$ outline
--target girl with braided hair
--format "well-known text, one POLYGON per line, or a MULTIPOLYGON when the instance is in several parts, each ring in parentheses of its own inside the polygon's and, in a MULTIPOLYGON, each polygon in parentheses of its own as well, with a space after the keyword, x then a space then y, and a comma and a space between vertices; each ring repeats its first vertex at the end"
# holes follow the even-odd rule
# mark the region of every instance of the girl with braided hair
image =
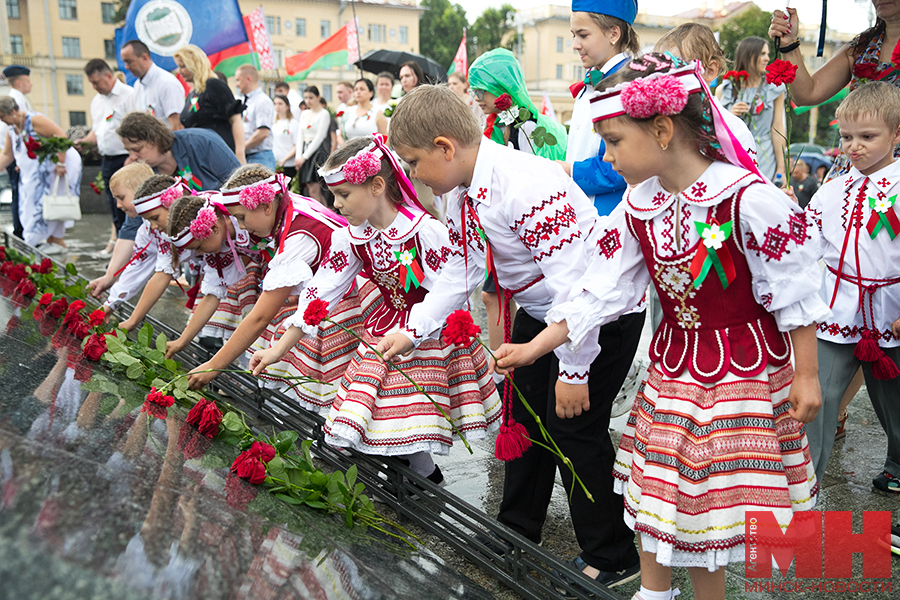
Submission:
POLYGON ((724 565, 744 561, 746 511, 771 511, 777 522, 768 533, 781 535, 796 513, 814 508, 818 487, 803 426, 813 420, 820 405, 814 323, 831 315, 818 293, 821 275, 817 262, 818 232, 800 208, 764 179, 711 100, 699 63, 686 64, 666 54, 645 54, 603 81, 591 99, 591 117, 606 146, 605 158, 633 187, 603 225, 605 231, 590 258, 592 263, 568 300, 547 314, 552 324, 529 344, 501 347, 497 354, 500 369, 530 364, 534 358, 565 342, 571 350, 580 346, 595 327, 609 322, 636 304, 652 281, 660 297, 664 317, 650 345, 651 365, 622 435, 614 468, 615 491, 624 495, 626 523, 639 535, 642 585, 636 600, 671 600, 671 567, 688 567, 696 597, 713 600, 725 598, 724 565))

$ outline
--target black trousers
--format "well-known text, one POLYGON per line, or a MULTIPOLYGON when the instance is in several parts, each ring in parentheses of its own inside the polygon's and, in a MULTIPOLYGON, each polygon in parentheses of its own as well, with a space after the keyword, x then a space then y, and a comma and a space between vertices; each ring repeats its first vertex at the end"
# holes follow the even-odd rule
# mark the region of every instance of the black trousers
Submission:
MULTIPOLYGON (((588 564, 603 571, 621 570, 639 563, 639 558, 633 542, 634 534, 623 521, 624 506, 622 497, 614 493, 612 473, 615 453, 608 431, 612 404, 626 378, 637 349, 646 313, 626 315, 601 328, 600 343, 602 351, 591 366, 589 379, 590 409, 573 419, 558 419, 555 410, 555 386, 558 376, 558 360, 552 351, 529 367, 517 369, 514 374, 514 381, 566 456, 572 461, 575 470, 594 498, 594 503, 589 501, 580 487, 576 488, 569 506, 576 537, 582 550, 581 558, 588 564)), ((506 463, 504 489, 498 520, 533 541, 539 542, 558 467, 567 492, 572 484, 571 471, 546 450, 533 445, 521 458, 506 463)), ((512 333, 512 343, 526 343, 547 326, 519 308, 512 333)), ((513 401, 513 417, 526 427, 532 439, 541 439, 538 426, 520 402, 513 401)))
POLYGON ((19 210, 19 192, 18 188, 19 178, 19 174, 15 161, 7 167, 7 171, 12 191, 12 196, 11 211, 13 222, 13 232, 16 237, 22 238, 23 234, 23 227, 20 219, 19 210))
POLYGON ((111 214, 117 235, 123 224, 126 216, 124 212, 116 206, 116 201, 111 192, 109 181, 113 174, 123 167, 128 156, 126 153, 125 155, 109 156, 101 156, 101 172, 105 187, 105 192, 110 208, 111 214))

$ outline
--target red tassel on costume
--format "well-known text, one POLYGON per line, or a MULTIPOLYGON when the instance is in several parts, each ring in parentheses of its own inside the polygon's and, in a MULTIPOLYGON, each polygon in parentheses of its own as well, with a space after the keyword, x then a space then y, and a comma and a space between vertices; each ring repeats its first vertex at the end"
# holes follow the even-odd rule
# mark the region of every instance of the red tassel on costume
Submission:
POLYGON ((886 354, 882 353, 882 356, 874 362, 872 368, 874 378, 881 380, 890 380, 900 376, 900 370, 894 362, 886 354))
POLYGON ((874 362, 880 359, 884 354, 875 340, 874 336, 870 330, 866 329, 861 332, 861 338, 854 350, 854 356, 861 361, 868 362, 874 362))
POLYGON ((499 460, 506 462, 519 458, 531 445, 527 431, 523 425, 517 422, 510 417, 508 423, 501 425, 495 444, 495 457, 499 460))

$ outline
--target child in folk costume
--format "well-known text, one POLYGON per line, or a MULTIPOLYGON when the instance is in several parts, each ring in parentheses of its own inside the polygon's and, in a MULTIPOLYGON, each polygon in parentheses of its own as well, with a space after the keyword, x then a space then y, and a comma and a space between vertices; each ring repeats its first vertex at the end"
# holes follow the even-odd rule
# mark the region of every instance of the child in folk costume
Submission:
MULTIPOLYGON (((463 262, 447 262, 433 291, 423 302, 422 313, 436 326, 467 301, 471 291, 485 279, 487 268, 503 301, 504 339, 527 343, 544 328, 547 311, 565 300, 573 285, 586 271, 589 250, 605 237, 593 203, 557 163, 502 146, 483 137, 467 105, 447 87, 425 85, 415 88, 401 100, 392 116, 390 143, 411 168, 411 174, 438 194, 448 194, 447 218, 453 250, 463 256, 463 262), (513 298, 519 307, 513 328, 509 305, 513 298)), ((612 489, 612 471, 615 453, 608 430, 613 399, 626 375, 640 335, 615 322, 602 337, 600 331, 579 352, 549 351, 531 368, 516 372, 515 382, 577 472, 595 501, 576 489, 569 508, 581 553, 570 561, 572 567, 610 587, 636 578, 640 560, 612 489), (620 354, 631 351, 628 361, 619 361, 620 354), (600 339, 608 351, 598 355, 600 339)), ((512 399, 512 386, 504 386, 505 413, 496 455, 506 461, 503 495, 497 520, 538 544, 559 470, 567 490, 572 484, 571 473, 555 455, 534 444, 519 457, 505 451, 525 427, 531 439, 540 439, 539 427, 521 403, 512 399)), ((388 358, 407 351, 414 345, 406 336, 423 334, 408 327, 406 332, 389 335, 378 344, 388 358)), ((504 553, 500 543, 488 542, 488 547, 504 553)))
MULTIPOLYGON (((221 205, 253 236, 272 239, 276 246, 275 256, 268 262, 260 295, 255 305, 231 337, 215 356, 196 370, 224 369, 252 347, 265 348, 276 333, 281 323, 296 310, 296 297, 329 255, 333 233, 345 225, 347 221, 311 199, 291 193, 287 190, 288 180, 258 165, 248 165, 235 171, 222 190, 221 205)), ((274 376, 307 376, 323 383, 305 383, 292 388, 291 393, 304 408, 319 412, 329 410, 337 388, 337 382, 343 374, 356 348, 356 338, 338 327, 324 324, 317 336, 305 339, 291 349, 284 360, 273 366, 274 376)), ((336 319, 349 328, 358 330, 369 311, 374 310, 380 301, 378 288, 370 284, 353 285, 354 279, 342 291, 343 299, 336 310, 336 319)), ((215 377, 216 373, 195 373, 189 377, 194 388, 202 387, 215 377)), ((269 378, 270 387, 284 387, 283 380, 269 378)))
MULTIPOLYGON (((335 205, 351 224, 333 235, 330 255, 309 283, 286 333, 270 351, 256 353, 251 364, 258 373, 305 335, 315 335, 318 327, 305 322, 304 313, 313 302, 326 303, 331 312, 360 269, 380 288, 385 301, 366 319, 364 339, 373 345, 386 334, 396 331, 416 331, 421 343, 413 354, 396 365, 428 391, 457 428, 470 439, 480 439, 499 422, 501 403, 489 373, 485 354, 476 341, 466 348, 458 348, 440 339, 441 326, 420 311, 444 264, 462 259, 451 247, 446 226, 430 216, 417 202, 413 187, 381 136, 352 139, 330 156, 320 173, 335 195, 335 205)), ((413 469, 440 485, 444 479, 429 454, 447 454, 452 443, 452 426, 435 406, 402 375, 392 369, 361 343, 345 374, 325 425, 326 440, 332 445, 355 448, 363 453, 407 457, 413 469)))
MULTIPOLYGON (((136 211, 144 220, 143 230, 144 234, 135 239, 135 249, 157 247, 155 272, 146 283, 137 304, 129 318, 119 324, 120 328, 130 331, 137 327, 167 289, 170 282, 180 276, 171 259, 170 241, 165 232, 167 227, 168 211, 174 201, 188 191, 186 184, 179 178, 174 178, 168 175, 154 175, 143 182, 135 194, 134 206, 136 211)), ((183 264, 193 260, 194 256, 183 253, 181 257, 183 264)), ((126 296, 135 292, 137 288, 127 290, 126 296)), ((136 285, 135 281, 129 278, 132 283, 136 285)))
POLYGON ((699 62, 685 66, 668 55, 647 54, 623 67, 592 100, 592 117, 607 146, 605 158, 634 187, 602 226, 607 233, 593 252, 591 267, 573 289, 570 301, 550 311, 551 326, 531 343, 498 351, 500 367, 517 366, 567 340, 576 349, 593 329, 628 310, 652 280, 661 298, 664 318, 649 347, 652 364, 621 440, 614 470, 616 492, 624 495, 626 523, 640 534, 642 587, 635 599, 670 599, 672 566, 689 567, 696 598, 725 598, 724 565, 744 560, 745 510, 772 511, 782 529, 790 523, 794 512, 812 509, 818 489, 802 425, 813 420, 820 402, 813 323, 827 319, 830 312, 819 296, 818 232, 798 206, 762 178, 710 99, 699 62), (790 365, 793 344, 796 372, 790 365))
POLYGON ((899 205, 894 201, 900 191, 900 162, 893 157, 893 149, 900 140, 900 91, 892 84, 875 81, 852 91, 837 109, 843 150, 853 164, 848 173, 826 183, 813 197, 806 210, 822 234, 821 255, 825 260, 824 291, 834 313, 833 318, 819 321, 817 335, 823 405, 814 422, 806 426, 813 463, 820 481, 825 472, 834 442, 841 395, 861 365, 872 404, 888 439, 887 457, 882 472, 872 480, 876 489, 900 494, 900 386, 898 382, 900 359, 900 239, 899 205))
POLYGON ((193 251, 201 257, 203 269, 199 292, 204 297, 195 307, 189 321, 180 337, 167 343, 166 355, 168 359, 186 347, 198 334, 203 337, 222 337, 227 340, 257 302, 261 270, 260 253, 249 249, 250 235, 239 227, 237 222, 217 200, 217 194, 204 192, 200 195, 184 196, 175 201, 169 210, 168 225, 173 268, 180 263, 180 255, 183 250, 193 251))

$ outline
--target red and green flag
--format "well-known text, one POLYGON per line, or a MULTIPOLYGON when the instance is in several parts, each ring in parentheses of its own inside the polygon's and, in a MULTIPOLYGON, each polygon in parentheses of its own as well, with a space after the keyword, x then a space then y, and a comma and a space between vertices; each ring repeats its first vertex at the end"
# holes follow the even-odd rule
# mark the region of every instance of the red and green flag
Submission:
POLYGON ((466 30, 464 27, 462 39, 452 63, 447 73, 448 75, 456 73, 466 76, 468 71, 467 54, 467 46, 466 30))
POLYGON ((285 66, 288 74, 287 81, 295 81, 305 79, 311 71, 353 64, 359 60, 359 49, 356 22, 351 20, 323 42, 309 51, 300 53, 285 59, 285 66))

